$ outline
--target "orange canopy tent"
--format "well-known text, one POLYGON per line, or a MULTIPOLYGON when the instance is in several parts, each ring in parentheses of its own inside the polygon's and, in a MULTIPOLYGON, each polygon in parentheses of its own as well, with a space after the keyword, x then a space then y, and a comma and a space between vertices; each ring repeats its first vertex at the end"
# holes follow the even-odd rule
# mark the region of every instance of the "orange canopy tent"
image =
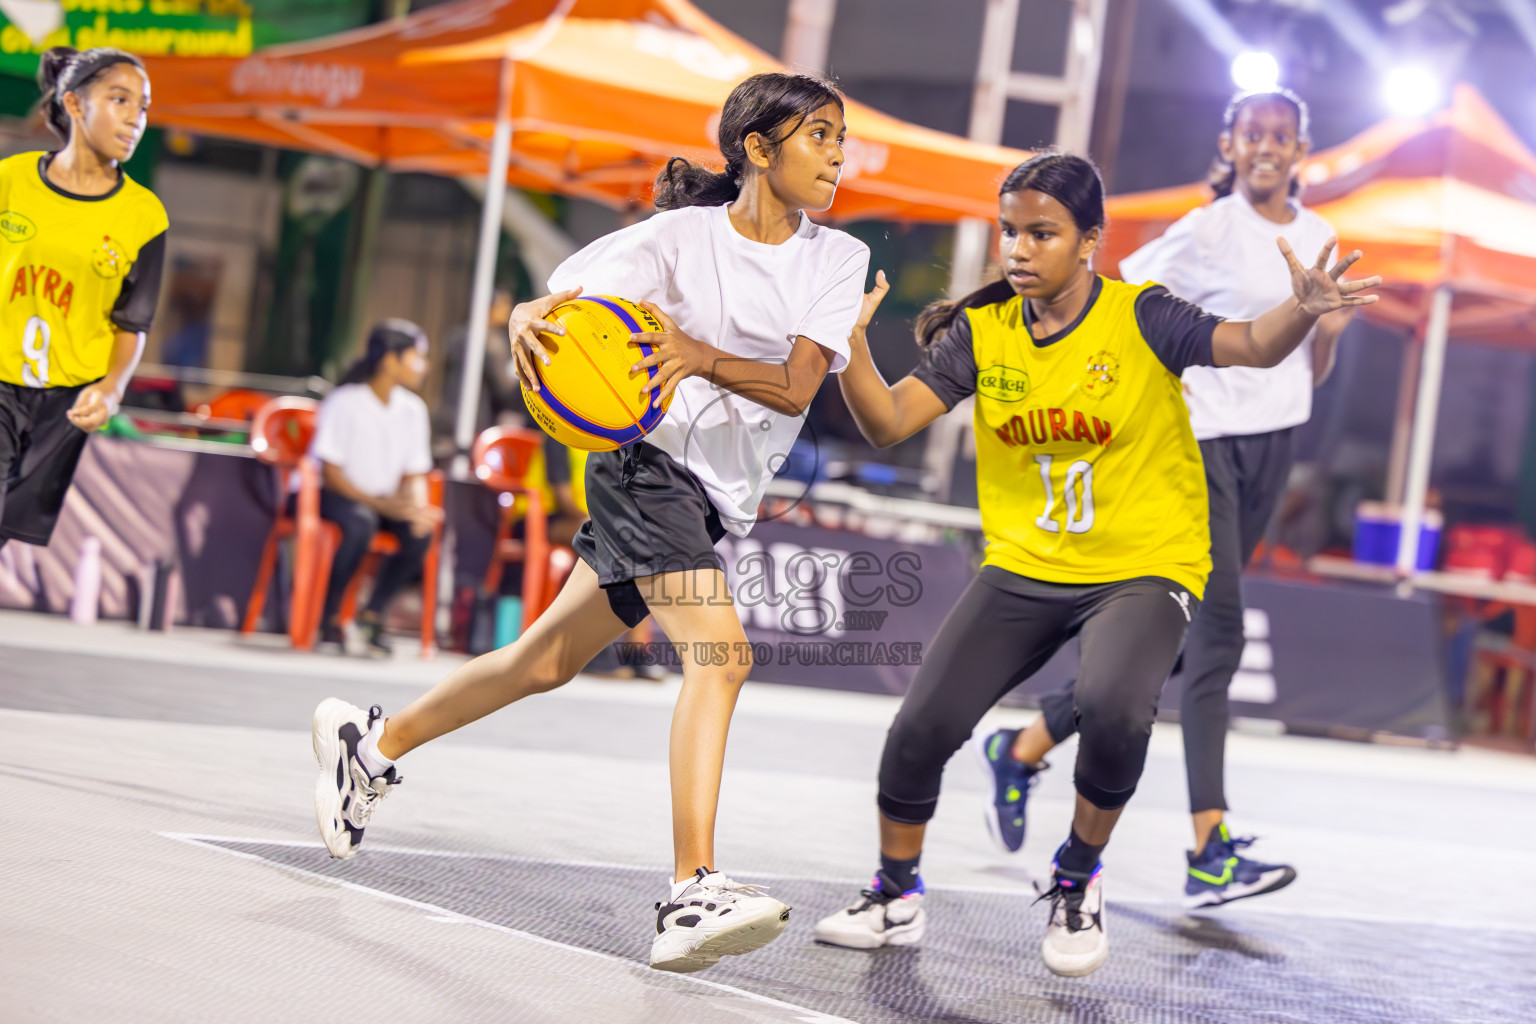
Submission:
MULTIPOLYGON (((648 201, 651 182, 665 157, 682 154, 721 167, 713 136, 719 111, 732 86, 750 74, 782 68, 773 58, 731 34, 684 0, 463 0, 427 9, 406 19, 309 42, 261 49, 247 58, 150 58, 155 94, 152 121, 192 132, 325 152, 371 166, 454 175, 486 174, 497 120, 511 121, 508 183, 626 206, 648 201)), ((1029 155, 914 126, 850 101, 845 166, 832 216, 841 220, 860 218, 940 221, 995 216, 995 190, 1004 173, 1029 155)))
MULTIPOLYGON (((426 9, 405 19, 300 44, 264 48, 245 58, 149 58, 154 88, 153 123, 197 133, 328 153, 370 166, 462 176, 579 196, 624 208, 647 201, 653 178, 667 156, 684 155, 720 168, 714 137, 719 110, 734 84, 753 73, 780 69, 771 57, 732 35, 684 0, 463 0, 426 9)), ((943 221, 994 217, 996 184, 1027 154, 909 125, 861 104, 848 102, 846 156, 832 217, 943 221)), ((471 445, 504 188, 487 187, 480 232, 456 442, 462 453, 471 445)))
MULTIPOLYGON (((1413 565, 1431 458, 1446 346, 1450 337, 1485 344, 1536 346, 1536 158, 1472 87, 1459 85, 1449 108, 1425 119, 1392 119, 1312 158, 1301 172, 1306 203, 1330 221, 1338 232, 1342 250, 1363 250, 1359 273, 1384 276, 1380 302, 1361 311, 1369 319, 1414 331, 1418 347, 1406 362, 1393 465, 1407 464, 1401 486, 1404 524, 1398 567, 1405 574, 1413 565)), ((1211 197, 1206 185, 1113 197, 1108 203, 1109 230, 1099 264, 1102 270, 1115 274, 1120 260, 1211 197)))

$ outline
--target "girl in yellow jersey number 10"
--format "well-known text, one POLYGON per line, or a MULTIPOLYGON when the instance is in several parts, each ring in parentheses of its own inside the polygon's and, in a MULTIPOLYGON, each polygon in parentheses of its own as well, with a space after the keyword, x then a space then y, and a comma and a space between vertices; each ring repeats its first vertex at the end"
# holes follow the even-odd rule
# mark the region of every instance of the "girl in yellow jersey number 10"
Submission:
POLYGON ((144 130, 150 93, 148 77, 136 57, 120 50, 55 47, 42 55, 39 73, 45 121, 64 143, 58 151, 22 153, 0 161, 0 546, 8 539, 47 545, 88 433, 102 427, 114 412, 137 361, 157 303, 168 219, 159 199, 125 175, 119 164, 131 156, 144 130))
POLYGON ((1206 486, 1201 457, 1181 391, 1180 376, 1188 366, 1274 366, 1302 342, 1322 314, 1375 299, 1357 294, 1380 280, 1340 282, 1359 252, 1328 268, 1332 238, 1310 268, 1300 263, 1282 238, 1277 243, 1291 274, 1293 297, 1251 321, 1222 320, 1174 297, 1155 283, 1135 286, 1099 277, 1088 266, 1104 226, 1102 186, 1095 166, 1081 157, 1045 153, 1017 167, 1002 184, 999 220, 1005 278, 959 301, 932 305, 917 324, 924 357, 910 376, 888 387, 875 368, 862 332, 885 290, 883 276, 867 300, 840 388, 864 435, 880 447, 908 438, 966 397, 974 395, 979 500, 987 546, 983 568, 939 629, 888 734, 879 773, 881 868, 859 901, 817 923, 817 939, 862 948, 917 943, 926 924, 918 866, 926 824, 935 811, 943 767, 995 701, 1046 663, 1067 640, 1081 637, 1081 664, 1074 695, 1080 740, 1075 771, 1076 805, 1071 832, 1054 857, 1050 917, 1041 951, 1046 966, 1058 975, 1081 976, 1096 970, 1107 957, 1100 855, 1142 772, 1159 692, 1175 661, 1210 568, 1206 486))

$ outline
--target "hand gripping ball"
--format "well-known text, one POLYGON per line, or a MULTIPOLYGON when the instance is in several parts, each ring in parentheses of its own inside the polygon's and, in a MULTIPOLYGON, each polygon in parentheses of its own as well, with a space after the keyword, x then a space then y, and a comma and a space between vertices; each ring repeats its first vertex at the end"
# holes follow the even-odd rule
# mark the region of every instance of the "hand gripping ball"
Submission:
MULTIPOLYGON (((568 447, 590 451, 612 451, 639 440, 660 424, 672 397, 659 408, 650 408, 651 393, 642 398, 641 390, 646 378, 640 374, 630 376, 630 366, 653 351, 650 346, 631 347, 631 334, 662 332, 662 324, 638 304, 615 296, 584 295, 556 307, 545 319, 559 322, 568 332, 563 336, 544 334, 539 337, 550 357, 549 366, 533 361, 541 389, 536 393, 523 386, 525 404, 544 431, 568 447)), ((653 366, 642 373, 654 378, 659 371, 653 366)))

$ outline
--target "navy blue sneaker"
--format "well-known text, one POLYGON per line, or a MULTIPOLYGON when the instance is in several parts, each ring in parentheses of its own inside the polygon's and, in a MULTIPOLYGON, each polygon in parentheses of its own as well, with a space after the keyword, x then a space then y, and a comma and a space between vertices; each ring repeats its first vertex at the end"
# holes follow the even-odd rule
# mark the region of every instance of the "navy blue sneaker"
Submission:
POLYGON ((1044 762, 1033 767, 1017 761, 1012 754, 1012 748, 1020 729, 999 729, 972 746, 993 787, 992 797, 984 813, 989 833, 1004 852, 1018 852, 1024 843, 1026 827, 1025 805, 1031 788, 1037 783, 1039 773, 1049 767, 1044 762))
POLYGON ((1201 854, 1188 853, 1188 874, 1185 889, 1185 906, 1189 909, 1218 906, 1238 899, 1274 892, 1288 885, 1296 878, 1297 872, 1290 865, 1262 863, 1242 856, 1236 852, 1254 843, 1254 838, 1233 838, 1223 822, 1214 827, 1201 854))

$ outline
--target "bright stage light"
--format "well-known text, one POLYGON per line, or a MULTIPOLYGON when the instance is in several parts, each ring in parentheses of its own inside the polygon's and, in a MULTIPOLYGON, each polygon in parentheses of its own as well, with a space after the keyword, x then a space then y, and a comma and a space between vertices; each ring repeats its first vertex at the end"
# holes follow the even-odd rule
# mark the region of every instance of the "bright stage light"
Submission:
POLYGON ((1233 60, 1231 66, 1231 77, 1237 88, 1245 92, 1261 92, 1275 90, 1279 84, 1280 70, 1278 62, 1274 56, 1266 52, 1253 50, 1248 50, 1237 55, 1233 60))
POLYGON ((1407 65, 1391 69, 1382 81, 1382 94, 1385 105, 1395 115, 1407 117, 1423 116, 1437 109, 1443 101, 1444 89, 1440 79, 1432 72, 1422 66, 1407 65))

